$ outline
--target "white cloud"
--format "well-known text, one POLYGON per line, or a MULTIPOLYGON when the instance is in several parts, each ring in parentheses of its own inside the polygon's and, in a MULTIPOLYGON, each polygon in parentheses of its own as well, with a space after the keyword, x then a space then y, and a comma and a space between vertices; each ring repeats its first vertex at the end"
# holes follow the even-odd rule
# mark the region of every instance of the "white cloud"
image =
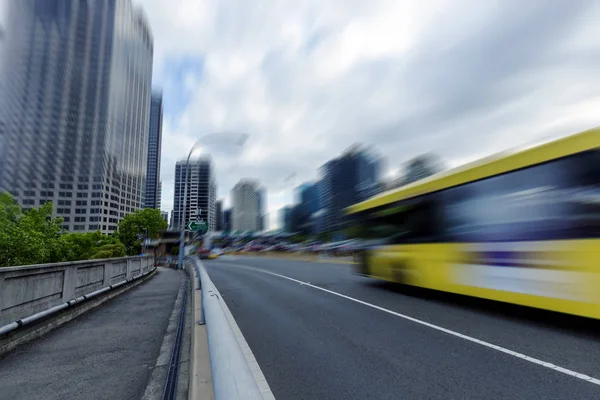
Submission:
POLYGON ((184 156, 197 138, 214 131, 243 131, 252 135, 243 152, 228 153, 231 146, 217 143, 206 148, 213 154, 218 172, 219 196, 227 196, 231 187, 243 176, 258 177, 269 189, 268 203, 272 224, 277 214, 276 210, 291 200, 291 187, 283 181, 291 172, 298 172, 298 182, 316 177, 318 167, 356 141, 375 144, 387 159, 390 170, 397 169, 405 160, 425 151, 435 151, 451 166, 504 148, 577 131, 600 123, 600 75, 596 74, 600 59, 600 34, 597 22, 600 8, 596 2, 490 1, 304 0, 300 1, 186 0, 139 0, 149 18, 155 38, 155 78, 167 95, 183 98, 180 108, 167 113, 164 127, 163 186, 163 209, 172 208, 174 161, 184 156), (179 61, 187 56, 201 60, 196 71, 186 70, 184 78, 177 78, 179 61))

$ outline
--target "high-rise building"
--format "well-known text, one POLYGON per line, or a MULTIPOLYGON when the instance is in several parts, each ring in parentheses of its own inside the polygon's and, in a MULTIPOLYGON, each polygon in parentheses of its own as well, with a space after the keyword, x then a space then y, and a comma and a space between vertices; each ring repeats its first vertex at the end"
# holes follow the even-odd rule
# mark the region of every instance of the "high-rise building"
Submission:
POLYGON ((169 220, 169 213, 165 211, 161 211, 161 216, 168 224, 169 220))
POLYGON ((172 229, 181 229, 190 221, 198 221, 203 220, 207 222, 208 226, 208 231, 216 231, 216 186, 213 166, 210 157, 205 157, 200 159, 190 160, 189 165, 184 161, 179 161, 176 163, 175 174, 174 203, 172 225, 172 229), (187 197, 184 202, 186 179, 187 181, 187 197))
POLYGON ((151 208, 160 209, 161 203, 161 185, 160 178, 161 156, 162 132, 162 121, 163 115, 162 96, 162 92, 153 92, 151 98, 148 142, 147 173, 146 180, 144 208, 151 208))
POLYGON ((258 218, 257 222, 259 231, 264 231, 266 228, 266 187, 260 186, 257 191, 258 201, 258 218))
POLYGON ((117 224, 125 215, 142 208, 147 166, 147 143, 151 90, 153 41, 147 21, 141 12, 133 8, 130 0, 84 1, 41 0, 9 1, 0 72, 0 136, 4 137, 3 153, 0 157, 0 187, 10 192, 24 208, 36 207, 50 201, 54 203, 54 215, 63 217, 65 229, 77 231, 101 231, 107 234, 117 229, 117 224))
POLYGON ((232 206, 232 229, 235 231, 250 231, 255 232, 260 230, 259 218, 260 216, 260 185, 257 180, 249 179, 241 179, 234 187, 231 192, 232 206))
POLYGON ((216 231, 222 231, 224 230, 223 217, 223 200, 218 200, 216 203, 216 231))
POLYGON ((232 212, 231 208, 223 211, 223 231, 227 232, 231 232, 232 228, 231 218, 232 216, 232 212))
POLYGON ((337 158, 329 161, 320 168, 321 179, 318 185, 318 196, 320 200, 320 206, 324 211, 321 218, 325 218, 321 224, 327 231, 336 231, 343 228, 344 218, 343 209, 365 199, 365 190, 378 183, 380 170, 379 165, 380 161, 372 149, 359 145, 354 145, 337 158))
POLYGON ((314 220, 312 217, 320 208, 318 188, 318 183, 308 182, 296 187, 296 195, 298 203, 294 208, 294 229, 306 234, 311 234, 313 231, 312 227, 314 220))
POLYGON ((293 228, 293 223, 292 219, 293 215, 293 206, 288 205, 280 209, 280 220, 281 228, 284 232, 289 233, 291 233, 293 228))

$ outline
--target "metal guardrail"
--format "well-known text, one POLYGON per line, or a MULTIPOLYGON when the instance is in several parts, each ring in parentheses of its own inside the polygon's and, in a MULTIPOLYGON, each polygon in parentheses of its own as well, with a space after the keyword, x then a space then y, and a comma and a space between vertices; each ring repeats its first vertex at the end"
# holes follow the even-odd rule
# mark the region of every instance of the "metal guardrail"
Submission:
POLYGON ((215 287, 198 257, 188 257, 193 260, 196 271, 200 281, 201 292, 202 318, 198 323, 206 322, 208 342, 215 400, 259 400, 264 398, 258 386, 251 370, 226 316, 223 307, 222 300, 218 291, 215 287))

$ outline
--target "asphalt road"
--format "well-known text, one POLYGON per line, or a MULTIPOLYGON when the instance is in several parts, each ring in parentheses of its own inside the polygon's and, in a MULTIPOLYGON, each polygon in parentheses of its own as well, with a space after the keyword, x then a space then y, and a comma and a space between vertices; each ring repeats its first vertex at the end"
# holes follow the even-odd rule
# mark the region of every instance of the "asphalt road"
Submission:
POLYGON ((593 321, 536 310, 389 284, 354 275, 349 265, 314 263, 258 258, 225 257, 219 260, 205 262, 209 273, 230 309, 253 352, 276 398, 287 399, 600 399, 600 385, 539 365, 539 360, 579 373, 600 379, 600 325, 593 321), (503 349, 493 348, 472 340, 480 340, 503 349), (302 282, 293 281, 264 271, 280 274, 302 282), (303 282, 334 292, 322 291, 303 282), (537 359, 523 359, 519 354, 537 359), (434 325, 428 327, 418 320, 434 325), (438 328, 449 329, 451 334, 438 328))
POLYGON ((159 268, 158 274, 146 282, 106 302, 38 339, 17 348, 0 359, 0 400, 107 399, 138 399, 142 397, 156 362, 180 285, 181 274, 175 270, 159 268))

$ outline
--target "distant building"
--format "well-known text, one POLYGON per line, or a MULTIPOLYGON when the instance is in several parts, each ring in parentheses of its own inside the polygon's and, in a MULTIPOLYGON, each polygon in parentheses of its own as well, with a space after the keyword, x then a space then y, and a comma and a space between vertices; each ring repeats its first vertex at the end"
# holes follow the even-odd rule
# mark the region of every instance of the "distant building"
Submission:
POLYGON ((415 158, 414 158, 407 163, 404 184, 408 184, 440 172, 442 168, 441 162, 438 157, 432 154, 426 154, 415 158))
POLYGON ((216 231, 223 231, 224 229, 223 216, 223 200, 218 200, 216 203, 216 231))
POLYGON ((129 0, 113 1, 44 1, 7 1, 0 72, 0 135, 3 147, 0 157, 0 187, 10 192, 24 209, 37 207, 51 201, 55 206, 53 215, 63 218, 63 228, 70 231, 97 231, 112 233, 125 216, 143 207, 147 160, 153 55, 153 39, 147 19, 129 0))
POLYGON ((151 97, 149 130, 148 143, 148 152, 146 178, 145 196, 144 207, 149 208, 160 209, 161 203, 161 185, 160 178, 161 156, 162 132, 162 121, 163 115, 162 96, 162 92, 154 92, 151 97))
POLYGON ((312 226, 314 222, 312 215, 318 211, 321 207, 319 199, 318 183, 308 182, 296 187, 296 195, 298 202, 293 209, 293 230, 301 232, 305 234, 310 234, 314 232, 312 226))
POLYGON ((320 168, 321 179, 317 186, 318 196, 320 200, 320 207, 323 211, 319 218, 323 219, 319 224, 327 231, 337 231, 344 228, 344 208, 364 200, 369 197, 369 189, 379 182, 380 170, 380 158, 371 148, 360 145, 354 145, 339 157, 328 162, 320 168))
POLYGON ((168 223, 169 223, 169 213, 165 211, 161 211, 161 215, 164 220, 168 223))
POLYGON ((443 164, 438 156, 429 153, 414 158, 410 160, 405 164, 404 175, 387 184, 388 189, 400 187, 417 181, 440 172, 443 170, 443 164))
POLYGON ((232 212, 231 208, 223 211, 223 231, 227 232, 231 232, 232 230, 232 225, 231 220, 232 212))
POLYGON ((246 231, 255 232, 260 231, 261 225, 259 222, 261 214, 260 211, 261 202, 260 197, 260 185, 258 180, 248 179, 246 178, 239 181, 234 187, 231 192, 232 206, 232 229, 235 231, 246 231))
POLYGON ((190 160, 188 168, 185 161, 180 161, 176 162, 175 177, 173 218, 172 229, 181 229, 190 221, 203 220, 207 222, 208 226, 208 231, 216 231, 216 186, 213 166, 210 157, 207 157, 194 160, 190 160), (184 202, 185 190, 185 183, 187 177, 187 198, 184 202))
POLYGON ((293 206, 288 205, 280 209, 280 222, 281 228, 284 232, 289 233, 293 232, 292 231, 293 226, 293 206))
POLYGON ((257 192, 258 198, 258 230, 263 232, 266 228, 265 220, 266 216, 266 189, 263 187, 259 187, 257 192))

